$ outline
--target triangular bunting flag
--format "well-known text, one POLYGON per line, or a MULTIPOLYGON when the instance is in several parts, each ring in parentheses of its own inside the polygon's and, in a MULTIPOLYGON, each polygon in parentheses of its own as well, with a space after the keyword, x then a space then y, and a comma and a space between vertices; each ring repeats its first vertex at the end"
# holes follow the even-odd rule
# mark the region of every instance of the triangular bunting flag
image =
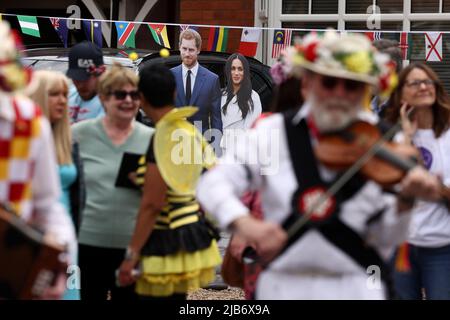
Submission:
POLYGON ((86 20, 88 21, 83 21, 83 25, 86 37, 89 41, 93 42, 102 49, 103 43, 101 23, 101 22, 96 21, 92 20, 86 20))
POLYGON ((366 37, 368 37, 372 42, 377 40, 381 40, 381 32, 365 32, 366 37))
POLYGON ((52 25, 57 33, 59 37, 63 43, 64 47, 67 48, 68 32, 67 21, 66 19, 56 18, 50 18, 52 25))
POLYGON ((272 58, 278 58, 282 50, 283 50, 288 46, 289 46, 291 42, 292 32, 290 29, 283 30, 277 29, 279 30, 274 30, 274 34, 272 50, 272 58))
POLYGON ((21 29, 22 33, 25 34, 36 37, 40 37, 39 27, 38 26, 37 19, 35 16, 31 16, 19 15, 17 16, 21 29))
POLYGON ((191 29, 197 31, 198 31, 198 27, 197 26, 185 25, 180 25, 180 27, 181 31, 188 30, 186 29, 191 29))
POLYGON ((402 32, 400 35, 399 48, 401 49, 402 57, 403 60, 410 60, 410 54, 412 49, 411 44, 411 37, 409 33, 407 32, 402 32))
POLYGON ((171 49, 170 44, 168 38, 166 25, 162 24, 148 24, 149 28, 156 43, 162 46, 171 49))
POLYGON ((118 46, 126 47, 130 48, 134 48, 136 47, 135 42, 135 32, 134 25, 133 23, 121 22, 115 22, 118 38, 118 46))
POLYGON ((425 60, 428 61, 442 61, 443 59, 442 44, 442 33, 436 32, 428 32, 430 33, 425 33, 425 60))
POLYGON ((208 45, 207 49, 210 51, 222 52, 226 52, 227 48, 228 40, 228 28, 222 27, 211 27, 210 30, 208 41, 208 45))
POLYGON ((246 56, 254 57, 256 54, 259 38, 261 33, 261 29, 257 29, 251 28, 252 29, 245 28, 242 32, 240 45, 239 46, 238 52, 246 56))

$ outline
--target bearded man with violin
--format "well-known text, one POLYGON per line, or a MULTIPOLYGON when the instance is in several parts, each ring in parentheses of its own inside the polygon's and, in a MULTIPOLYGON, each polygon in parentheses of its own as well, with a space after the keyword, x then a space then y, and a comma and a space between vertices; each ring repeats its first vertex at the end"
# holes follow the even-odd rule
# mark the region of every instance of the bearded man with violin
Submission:
POLYGON ((256 299, 387 299, 391 293, 390 277, 385 263, 395 246, 405 240, 410 218, 409 212, 416 198, 439 202, 441 195, 439 179, 416 164, 418 154, 415 148, 385 143, 394 134, 393 129, 382 135, 377 128, 377 118, 363 111, 364 102, 370 100, 370 90, 375 87, 380 95, 394 84, 393 65, 385 55, 377 52, 365 36, 354 34, 339 35, 333 31, 327 31, 323 35, 309 34, 293 47, 288 48, 281 58, 284 72, 301 78, 305 102, 301 107, 263 119, 250 132, 246 143, 237 146, 225 154, 218 165, 203 175, 197 188, 197 196, 204 209, 216 217, 221 227, 239 233, 251 246, 244 251, 244 261, 262 264, 264 269, 257 282, 256 299), (261 193, 264 221, 253 219, 238 198, 247 190, 257 190, 261 193))

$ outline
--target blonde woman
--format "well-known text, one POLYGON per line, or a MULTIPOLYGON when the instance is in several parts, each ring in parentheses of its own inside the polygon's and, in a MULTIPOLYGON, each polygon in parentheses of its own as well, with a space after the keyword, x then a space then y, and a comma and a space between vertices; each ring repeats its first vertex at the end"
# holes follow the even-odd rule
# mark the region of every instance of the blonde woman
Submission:
MULTIPOLYGON (((72 142, 69 120, 68 105, 68 80, 64 74, 58 72, 41 70, 34 73, 34 77, 37 84, 29 95, 36 103, 40 105, 43 113, 48 119, 51 125, 55 147, 62 192, 60 201, 65 207, 68 213, 70 214, 75 227, 78 230, 82 210, 84 206, 85 198, 83 172, 77 144, 72 142)), ((67 300, 79 300, 79 278, 76 283, 72 283, 73 287, 67 289, 63 298, 67 300)), ((71 259, 72 263, 76 263, 76 256, 71 259)))

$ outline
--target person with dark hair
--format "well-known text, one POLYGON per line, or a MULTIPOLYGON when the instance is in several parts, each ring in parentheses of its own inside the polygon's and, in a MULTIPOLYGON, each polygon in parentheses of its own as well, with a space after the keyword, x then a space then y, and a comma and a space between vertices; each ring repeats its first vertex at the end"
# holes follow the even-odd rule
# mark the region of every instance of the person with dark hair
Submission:
POLYGON ((290 109, 295 108, 299 108, 303 103, 303 99, 301 91, 301 79, 291 76, 285 80, 281 83, 275 86, 271 107, 271 112, 283 112, 290 109))
POLYGON ((390 58, 395 64, 395 69, 397 73, 400 73, 402 69, 402 55, 400 47, 399 49, 399 45, 398 41, 389 39, 381 39, 373 41, 373 45, 379 52, 387 54, 390 58))
POLYGON ((102 50, 92 42, 88 41, 84 41, 73 46, 69 52, 69 66, 66 75, 74 82, 69 91, 69 102, 70 120, 71 124, 85 120, 99 117, 103 117, 105 113, 97 92, 97 88, 100 76, 105 70, 102 50))
MULTIPOLYGON (((387 39, 379 39, 372 43, 375 48, 380 52, 388 55, 393 63, 395 63, 395 70, 398 75, 402 69, 402 55, 400 47, 399 49, 398 41, 387 39)), ((384 99, 377 94, 371 101, 371 105, 372 111, 379 115, 381 117, 383 117, 385 112, 385 108, 388 102, 388 98, 385 97, 384 99)))
POLYGON ((176 84, 174 76, 168 68, 162 65, 152 65, 141 70, 140 75, 139 89, 142 99, 142 108, 155 124, 156 130, 147 151, 145 176, 142 199, 133 236, 128 246, 126 256, 119 269, 118 280, 121 285, 128 285, 136 281, 136 292, 143 300, 162 299, 186 299, 187 291, 205 286, 215 278, 215 267, 221 263, 215 232, 200 211, 200 207, 195 197, 195 186, 200 175, 207 163, 214 161, 214 153, 197 128, 184 119, 198 111, 195 107, 175 108, 174 103, 176 84), (134 269, 139 262, 138 276, 134 269))
POLYGON ((223 127, 224 131, 228 129, 246 129, 250 128, 254 121, 258 118, 262 111, 261 101, 258 93, 253 90, 251 81, 249 64, 246 58, 237 52, 229 56, 225 65, 225 74, 227 82, 226 87, 223 89, 221 107, 223 127))
MULTIPOLYGON (((403 131, 397 138, 402 140, 407 144, 412 144, 420 150, 425 168, 434 174, 440 175, 444 184, 450 185, 450 99, 443 86, 442 82, 431 68, 422 63, 413 63, 406 67, 399 75, 399 85, 392 95, 386 110, 386 119, 393 124, 401 120, 403 131)), ((450 211, 444 204, 421 201, 417 201, 413 209, 407 242, 398 249, 395 261, 394 283, 399 298, 406 299, 421 299, 423 287, 426 299, 450 299, 450 211)))
POLYGON ((221 143, 221 147, 225 150, 240 143, 239 139, 245 136, 245 130, 250 128, 254 121, 258 118, 262 111, 261 101, 258 93, 253 90, 251 81, 249 64, 246 58, 242 55, 238 53, 234 53, 228 58, 224 68, 224 73, 227 80, 226 86, 222 92, 221 109, 223 128, 223 135, 221 143))

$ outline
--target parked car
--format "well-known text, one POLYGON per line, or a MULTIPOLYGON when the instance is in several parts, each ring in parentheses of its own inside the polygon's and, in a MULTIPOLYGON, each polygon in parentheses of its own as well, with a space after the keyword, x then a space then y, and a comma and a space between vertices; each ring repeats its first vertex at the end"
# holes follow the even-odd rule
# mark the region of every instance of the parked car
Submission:
MULTIPOLYGON (((69 49, 63 48, 41 48, 37 49, 23 50, 24 57, 22 58, 23 64, 37 70, 50 70, 59 71, 65 73, 68 68, 68 55, 69 49)), ((119 62, 124 66, 138 70, 137 66, 142 58, 135 61, 130 60, 126 52, 118 49, 103 49, 104 59, 105 65, 110 66, 115 62, 119 62)), ((151 53, 151 51, 137 51, 138 55, 141 57, 151 53)))
MULTIPOLYGON (((162 58, 158 52, 147 50, 135 50, 140 58, 133 62, 128 58, 125 51, 118 49, 107 49, 103 49, 104 55, 104 60, 106 65, 111 65, 116 61, 127 67, 132 68, 137 72, 144 66, 148 64, 159 63, 163 63, 171 68, 180 64, 182 62, 178 51, 174 50, 170 51, 170 56, 166 58, 162 58)), ((60 71, 65 73, 68 67, 68 53, 69 49, 61 48, 41 48, 25 50, 23 61, 25 65, 37 70, 43 69, 60 71)), ((269 66, 263 64, 256 59, 247 57, 250 66, 252 85, 254 90, 260 95, 263 111, 268 111, 272 97, 273 83, 270 74, 270 70, 269 66)), ((231 54, 218 52, 202 51, 198 58, 200 64, 218 75, 220 79, 221 87, 225 87, 224 67, 227 59, 231 54)))

